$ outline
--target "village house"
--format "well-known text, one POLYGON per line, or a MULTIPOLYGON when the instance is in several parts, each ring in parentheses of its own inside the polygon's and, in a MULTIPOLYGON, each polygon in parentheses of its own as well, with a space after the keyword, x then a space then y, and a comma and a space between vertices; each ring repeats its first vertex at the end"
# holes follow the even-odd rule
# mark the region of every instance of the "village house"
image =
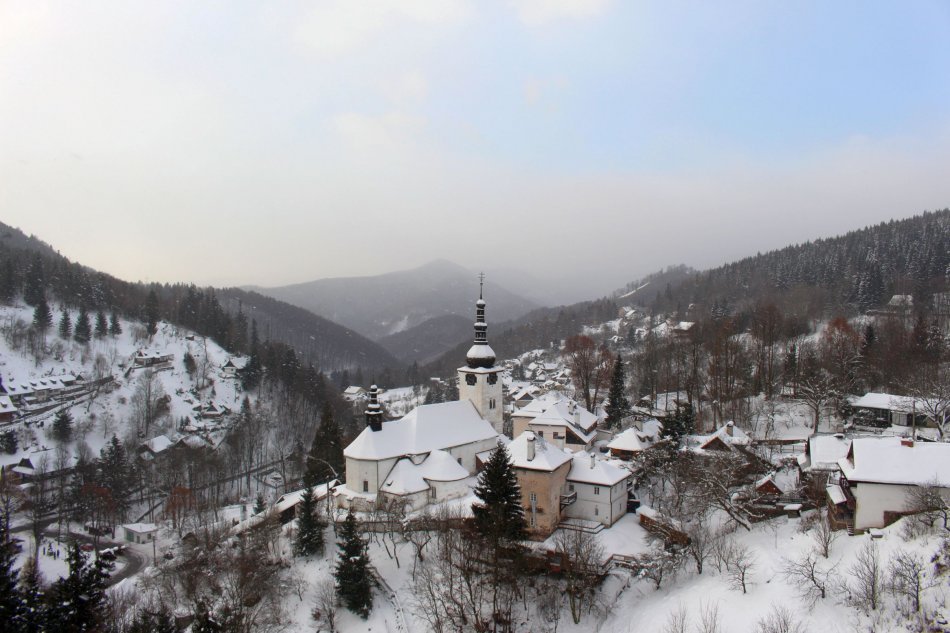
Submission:
POLYGON ((704 451, 732 451, 735 447, 751 445, 751 438, 741 429, 735 426, 734 422, 730 421, 710 435, 700 435, 690 436, 688 443, 690 447, 696 449, 704 451))
POLYGON ((136 351, 133 357, 133 366, 137 368, 158 367, 164 367, 173 362, 175 354, 153 349, 147 350, 144 349, 136 351))
POLYGON ((512 413, 512 433, 516 437, 529 430, 560 448, 566 448, 572 451, 581 451, 590 448, 596 436, 596 431, 600 421, 598 417, 560 392, 553 391, 542 395, 520 409, 512 413))
POLYGON ((19 409, 13 404, 12 399, 8 396, 0 396, 0 424, 6 424, 12 422, 15 418, 19 409))
POLYGON ((935 485, 946 494, 950 494, 950 443, 916 442, 911 439, 895 437, 854 438, 846 456, 838 461, 840 476, 838 482, 830 484, 827 489, 830 517, 837 527, 847 526, 857 530, 885 527, 909 511, 908 503, 912 492, 916 487, 935 485))
POLYGON ((572 455, 527 430, 515 438, 507 447, 512 466, 518 478, 529 535, 534 538, 545 538, 553 532, 561 521, 563 508, 577 501, 577 492, 565 493, 568 475, 571 469, 572 455))
POLYGON ((565 517, 601 523, 608 527, 612 525, 627 512, 627 503, 628 489, 631 482, 631 472, 602 460, 598 460, 594 453, 578 453, 573 456, 566 483, 566 494, 575 496, 574 500, 563 508, 565 517))
POLYGON ((233 378, 237 376, 239 371, 243 368, 243 364, 230 357, 221 367, 221 372, 224 377, 233 378))
POLYGON ((830 435, 813 435, 809 437, 805 447, 805 452, 798 456, 797 461, 800 473, 814 480, 819 479, 822 486, 832 475, 838 475, 838 461, 847 455, 851 442, 841 433, 830 435))
POLYGON ((662 425, 656 418, 642 421, 634 421, 634 425, 615 435, 607 445, 609 451, 612 457, 629 461, 638 453, 649 448, 661 439, 662 425))
MULTIPOLYGON (((855 410, 854 421, 859 424, 863 423, 875 426, 931 427, 935 426, 936 421, 930 418, 924 410, 924 406, 913 397, 874 392, 870 392, 852 401, 851 405, 855 410)), ((945 423, 950 414, 949 409, 941 422, 945 423)))
POLYGON ((366 397, 367 392, 362 386, 350 385, 342 392, 343 399, 349 402, 355 402, 366 397))

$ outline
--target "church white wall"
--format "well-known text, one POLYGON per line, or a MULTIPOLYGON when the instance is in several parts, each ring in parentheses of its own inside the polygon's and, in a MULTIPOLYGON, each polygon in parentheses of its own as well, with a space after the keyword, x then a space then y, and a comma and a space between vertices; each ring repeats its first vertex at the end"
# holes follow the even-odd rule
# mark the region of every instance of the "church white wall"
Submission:
POLYGON ((357 493, 364 493, 363 484, 365 480, 368 484, 368 493, 375 494, 384 482, 396 462, 396 458, 387 459, 378 461, 372 460, 360 460, 346 457, 346 487, 357 493))
POLYGON ((476 473, 476 455, 481 452, 494 449, 497 445, 497 440, 494 438, 490 438, 468 444, 444 449, 457 460, 461 458, 461 465, 471 474, 476 473))

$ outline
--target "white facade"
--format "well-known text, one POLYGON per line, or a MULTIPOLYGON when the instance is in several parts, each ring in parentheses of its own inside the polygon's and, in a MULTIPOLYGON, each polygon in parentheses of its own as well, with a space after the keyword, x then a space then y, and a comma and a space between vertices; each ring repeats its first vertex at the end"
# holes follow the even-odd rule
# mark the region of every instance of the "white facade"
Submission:
POLYGON ((627 487, 627 479, 613 485, 599 485, 571 481, 569 474, 566 486, 565 495, 574 492, 578 495, 576 500, 565 508, 564 515, 567 517, 599 522, 609 527, 626 513, 627 487))
MULTIPOLYGON (((860 482, 849 487, 855 499, 854 526, 856 530, 884 527, 887 523, 884 513, 901 513, 908 507, 909 496, 915 487, 906 485, 860 482)), ((948 488, 943 490, 948 493, 948 488)))

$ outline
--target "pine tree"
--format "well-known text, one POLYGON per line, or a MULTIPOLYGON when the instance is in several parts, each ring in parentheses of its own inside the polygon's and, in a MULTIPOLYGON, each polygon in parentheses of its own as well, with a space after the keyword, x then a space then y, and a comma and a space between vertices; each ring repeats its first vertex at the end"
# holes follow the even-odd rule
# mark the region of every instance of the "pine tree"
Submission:
POLYGON ((70 317, 67 309, 64 307, 62 310, 59 326, 59 337, 65 340, 70 340, 72 333, 72 326, 70 317))
POLYGON ((53 320, 53 316, 45 297, 41 296, 35 306, 33 318, 33 326, 44 335, 52 326, 53 320))
POLYGON ((338 597, 348 609, 366 620, 372 607, 372 580, 367 552, 367 547, 359 532, 356 519, 350 511, 340 529, 341 540, 339 544, 338 560, 334 572, 338 597))
POLYGON ((109 333, 114 337, 116 337, 122 333, 122 330, 117 314, 113 311, 110 316, 109 333))
POLYGON ((694 429, 695 418, 691 404, 687 403, 682 405, 677 404, 675 412, 664 420, 662 435, 680 444, 685 436, 692 434, 694 429))
POLYGON ((160 317, 159 308, 159 303, 157 295, 153 287, 149 293, 146 301, 145 310, 146 330, 150 337, 157 333, 158 323, 160 317))
POLYGON ((85 344, 89 342, 92 334, 88 313, 85 306, 81 304, 74 328, 74 338, 77 342, 85 344))
POLYGON ((82 550, 79 543, 75 541, 69 545, 67 559, 69 575, 56 581, 50 589, 48 602, 49 606, 48 630, 73 631, 81 632, 99 630, 106 603, 105 584, 114 565, 100 556, 90 565, 87 554, 82 550))
POLYGON ((103 311, 99 310, 96 315, 95 336, 98 340, 106 337, 108 333, 108 326, 106 317, 103 311))
POLYGON ((7 304, 12 303, 17 294, 18 284, 16 273, 12 259, 8 259, 4 262, 3 273, 0 277, 0 301, 7 304))
POLYGON ((621 355, 618 353, 613 372, 608 395, 608 403, 606 409, 606 427, 619 430, 622 419, 628 416, 631 412, 630 403, 625 394, 626 388, 626 383, 625 370, 621 355))
POLYGON ((46 286, 41 255, 36 254, 33 259, 28 269, 24 281, 23 294, 24 302, 31 306, 36 306, 39 302, 45 298, 45 292, 46 286))
POLYGON ((316 482, 327 481, 334 477, 340 478, 344 470, 344 463, 342 439, 340 429, 334 418, 329 403, 324 403, 320 424, 314 437, 309 455, 308 466, 308 472, 316 482))
POLYGON ((57 441, 63 443, 70 442, 72 435, 72 426, 73 418, 68 409, 64 408, 58 411, 55 415, 52 428, 54 437, 57 441))
POLYGON ((266 501, 263 493, 259 492, 256 497, 255 504, 253 511, 255 515, 260 514, 266 511, 267 507, 266 501))
POLYGON ((516 473, 511 465, 509 453, 503 444, 498 444, 478 478, 475 494, 482 502, 473 504, 472 509, 476 528, 480 534, 496 542, 524 540, 526 528, 524 510, 521 504, 521 492, 516 473))
POLYGON ((6 430, 0 434, 0 451, 10 455, 17 453, 18 449, 18 439, 16 433, 12 430, 6 430))
POLYGON ((22 630, 20 626, 24 608, 23 598, 18 585, 18 570, 14 567, 19 549, 17 543, 9 538, 7 530, 7 517, 3 515, 0 519, 0 623, 6 623, 3 630, 17 631, 22 630))
POLYGON ((132 469, 125 448, 119 439, 114 434, 109 443, 101 450, 98 462, 98 479, 101 486, 108 489, 115 504, 119 518, 123 517, 129 506, 132 486, 132 469))
POLYGON ((324 524, 319 515, 319 511, 314 489, 314 479, 308 474, 305 478, 305 487, 302 498, 297 507, 297 515, 298 529, 295 544, 295 553, 299 556, 308 556, 322 554, 324 547, 324 524))

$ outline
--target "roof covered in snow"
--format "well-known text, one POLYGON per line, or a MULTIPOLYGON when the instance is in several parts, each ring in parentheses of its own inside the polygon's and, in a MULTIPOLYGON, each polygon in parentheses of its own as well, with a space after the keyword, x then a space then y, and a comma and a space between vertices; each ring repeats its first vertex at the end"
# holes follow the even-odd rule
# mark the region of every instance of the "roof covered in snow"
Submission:
POLYGON ((635 427, 631 427, 616 435, 607 445, 608 448, 620 451, 627 451, 634 452, 644 450, 653 444, 650 437, 635 427))
POLYGON ((572 453, 559 448, 539 437, 530 431, 525 431, 509 443, 507 447, 510 455, 512 465, 517 468, 546 471, 553 471, 572 459, 572 453), (529 459, 529 443, 534 443, 534 457, 529 459))
POLYGON ((153 453, 157 454, 167 449, 175 443, 165 435, 161 435, 144 442, 143 446, 153 453))
POLYGON ((344 451, 345 456, 353 459, 378 460, 409 455, 425 454, 435 450, 449 448, 498 437, 492 425, 482 418, 469 400, 418 406, 401 419, 383 423, 381 430, 374 432, 367 426, 344 451))
MULTIPOLYGON (((915 406, 915 400, 911 397, 894 395, 885 393, 871 392, 852 401, 852 406, 859 408, 867 408, 888 410, 904 412, 910 412, 914 410, 915 406)), ((915 408, 920 409, 919 405, 915 408)))
POLYGON ((804 470, 811 469, 829 471, 837 470, 839 460, 847 455, 851 442, 842 435, 837 434, 833 435, 819 435, 811 436, 808 440, 808 455, 806 460, 799 461, 804 470))
POLYGON ((592 453, 577 453, 573 458, 571 469, 567 477, 568 481, 598 485, 611 486, 631 476, 630 471, 613 465, 604 460, 598 460, 592 453))
POLYGON ((925 485, 934 482, 943 487, 950 487, 950 444, 931 442, 915 442, 895 437, 875 437, 871 438, 857 438, 852 441, 849 455, 839 460, 838 465, 848 481, 913 485, 925 485))
POLYGON ((0 414, 5 413, 14 413, 18 410, 16 406, 12 402, 9 396, 0 396, 0 414))
POLYGON ((400 459, 390 472, 380 490, 393 494, 411 494, 429 489, 429 481, 458 481, 469 477, 468 471, 464 468, 447 452, 440 450, 433 450, 421 463, 416 464, 409 458, 400 459))

